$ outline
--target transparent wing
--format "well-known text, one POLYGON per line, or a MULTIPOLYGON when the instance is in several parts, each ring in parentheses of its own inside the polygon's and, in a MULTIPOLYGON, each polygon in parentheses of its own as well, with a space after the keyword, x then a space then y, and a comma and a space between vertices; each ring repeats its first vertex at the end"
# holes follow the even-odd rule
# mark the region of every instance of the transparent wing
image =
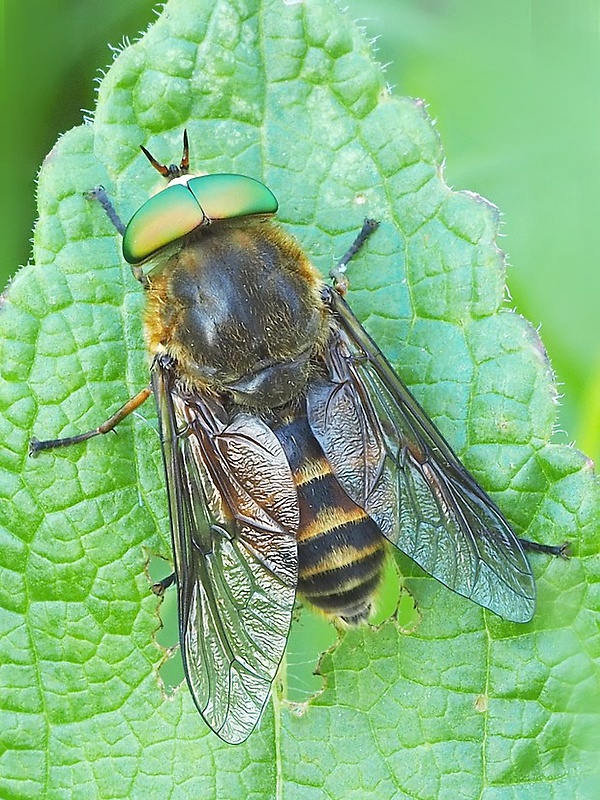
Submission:
POLYGON ((532 618, 535 606, 535 583, 523 547, 498 508, 459 461, 446 441, 398 377, 343 300, 332 290, 327 296, 335 321, 325 359, 329 378, 313 382, 307 399, 311 427, 342 485, 353 500, 367 511, 390 541, 446 586, 509 620, 524 622, 532 618))
POLYGON ((201 397, 183 398, 173 393, 173 378, 167 365, 156 362, 153 368, 153 388, 158 405, 170 505, 175 565, 179 588, 179 619, 181 647, 187 683, 200 713, 213 731, 230 744, 244 741, 258 722, 286 646, 297 583, 297 556, 296 533, 299 520, 298 501, 288 462, 276 437, 260 419, 244 413, 227 420, 221 407, 201 397))

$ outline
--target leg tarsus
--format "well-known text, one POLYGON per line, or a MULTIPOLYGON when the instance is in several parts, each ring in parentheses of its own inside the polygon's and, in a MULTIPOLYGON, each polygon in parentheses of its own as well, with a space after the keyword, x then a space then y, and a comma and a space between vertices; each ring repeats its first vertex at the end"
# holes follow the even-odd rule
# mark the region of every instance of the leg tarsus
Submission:
POLYGON ((152 587, 152 592, 158 596, 162 597, 167 589, 176 582, 176 575, 174 572, 169 575, 156 583, 152 587))
POLYGON ((542 553, 565 559, 569 558, 571 554, 570 550, 571 550, 570 542, 564 542, 559 545, 548 545, 524 539, 519 540, 526 551, 542 553))
POLYGON ((117 424, 134 411, 147 400, 152 392, 151 387, 146 387, 128 400, 117 412, 97 428, 78 435, 51 440, 40 441, 34 437, 30 440, 29 455, 35 457, 40 451, 54 449, 68 446, 80 443, 101 434, 107 433, 115 428, 117 424))
MULTIPOLYGON (((114 206, 103 186, 100 185, 85 194, 85 196, 88 200, 98 202, 102 207, 111 222, 121 236, 125 235, 126 226, 118 215, 114 206)), ((147 289, 149 284, 148 279, 143 270, 139 265, 130 265, 133 276, 137 280, 147 289)))
POLYGON ((104 187, 100 185, 85 194, 87 199, 97 201, 102 207, 109 219, 121 236, 124 234, 126 227, 118 215, 115 208, 104 187))
POLYGON ((350 261, 360 250, 366 241, 370 236, 379 226, 379 221, 370 218, 366 218, 360 231, 350 247, 334 268, 330 272, 330 278, 332 279, 335 289, 342 295, 346 293, 348 289, 349 283, 345 273, 347 265, 350 261))

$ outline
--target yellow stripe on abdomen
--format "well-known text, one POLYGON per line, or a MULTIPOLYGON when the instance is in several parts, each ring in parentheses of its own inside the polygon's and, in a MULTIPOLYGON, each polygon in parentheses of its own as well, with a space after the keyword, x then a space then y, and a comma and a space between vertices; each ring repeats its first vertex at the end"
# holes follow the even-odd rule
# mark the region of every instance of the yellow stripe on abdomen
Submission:
POLYGON ((373 597, 380 582, 386 551, 385 540, 379 529, 367 513, 349 498, 336 478, 303 416, 287 422, 275 431, 283 446, 291 466, 298 492, 300 511, 300 526, 298 532, 298 590, 307 600, 325 613, 338 617, 353 625, 366 620, 370 611, 373 597))

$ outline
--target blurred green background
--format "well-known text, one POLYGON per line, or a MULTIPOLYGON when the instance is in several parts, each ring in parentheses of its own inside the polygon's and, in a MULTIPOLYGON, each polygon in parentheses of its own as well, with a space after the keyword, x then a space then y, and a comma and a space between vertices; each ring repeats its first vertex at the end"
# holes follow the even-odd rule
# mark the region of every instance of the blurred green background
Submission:
MULTIPOLYGON (((397 93, 425 99, 441 136, 446 154, 446 179, 453 188, 477 191, 499 206, 503 213, 502 246, 509 256, 508 282, 515 307, 540 328, 564 395, 560 409, 558 441, 575 441, 592 458, 600 457, 600 219, 600 83, 599 0, 344 0, 352 17, 360 19, 369 37, 376 37, 377 58, 386 66, 387 79, 397 93)), ((94 109, 94 80, 113 58, 107 43, 117 45, 127 36, 133 38, 156 17, 150 0, 15 0, 3 3, 2 100, 3 216, 0 288, 30 256, 30 236, 35 214, 35 176, 42 160, 60 133, 82 122, 82 109, 94 109)))

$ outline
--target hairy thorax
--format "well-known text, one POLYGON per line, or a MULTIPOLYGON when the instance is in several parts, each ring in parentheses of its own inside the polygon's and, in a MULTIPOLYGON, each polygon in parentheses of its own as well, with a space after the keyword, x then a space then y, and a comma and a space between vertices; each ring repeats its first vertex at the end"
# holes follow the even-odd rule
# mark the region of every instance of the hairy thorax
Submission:
POLYGON ((328 333, 328 318, 320 294, 321 278, 294 241, 269 221, 248 221, 215 223, 188 236, 180 248, 151 272, 145 321, 148 344, 151 354, 164 353, 175 359, 191 388, 220 393, 227 392, 238 404, 266 408, 283 405, 301 392, 314 365, 314 358, 323 346, 328 333))

